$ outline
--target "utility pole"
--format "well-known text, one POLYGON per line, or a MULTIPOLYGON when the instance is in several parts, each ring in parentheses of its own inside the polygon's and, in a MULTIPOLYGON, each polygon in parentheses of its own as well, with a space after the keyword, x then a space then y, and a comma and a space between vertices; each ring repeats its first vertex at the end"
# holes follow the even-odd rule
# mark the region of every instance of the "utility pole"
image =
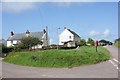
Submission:
POLYGON ((57 44, 57 49, 58 51, 59 41, 59 35, 58 30, 61 28, 57 28, 57 37, 58 35, 57 44))
POLYGON ((48 47, 48 27, 46 25, 46 44, 48 47))

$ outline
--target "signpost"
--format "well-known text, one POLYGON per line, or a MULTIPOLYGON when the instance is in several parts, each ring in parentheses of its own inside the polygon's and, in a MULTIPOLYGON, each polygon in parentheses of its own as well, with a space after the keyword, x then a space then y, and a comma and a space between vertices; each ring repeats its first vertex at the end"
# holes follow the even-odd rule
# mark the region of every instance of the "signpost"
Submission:
POLYGON ((97 51, 98 41, 96 41, 98 40, 94 41, 94 45, 96 48, 96 53, 97 51))

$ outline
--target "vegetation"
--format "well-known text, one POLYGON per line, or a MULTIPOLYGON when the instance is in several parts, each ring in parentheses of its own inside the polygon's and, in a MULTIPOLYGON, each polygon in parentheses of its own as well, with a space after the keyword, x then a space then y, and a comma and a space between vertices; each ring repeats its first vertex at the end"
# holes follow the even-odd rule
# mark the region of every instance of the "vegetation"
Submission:
POLYGON ((85 39, 80 39, 80 40, 75 42, 76 46, 85 46, 86 44, 86 43, 85 39))
POLYGON ((14 49, 14 47, 7 47, 3 45, 2 46, 2 53, 8 53, 13 51, 14 49))
POLYGON ((81 39, 80 41, 80 45, 83 46, 87 45, 86 44, 86 43, 85 39, 81 39))
POLYGON ((92 38, 88 38, 87 44, 94 45, 94 40, 92 38))
POLYGON ((18 47, 22 49, 30 49, 32 47, 38 45, 36 44, 40 44, 41 46, 42 42, 42 40, 41 42, 38 38, 27 36, 29 37, 26 37, 22 38, 20 43, 19 43, 18 47))
POLYGON ((120 38, 116 39, 114 44, 115 46, 120 48, 120 38))
POLYGON ((112 45, 113 43, 109 41, 103 39, 99 41, 100 45, 104 46, 105 45, 112 45))
POLYGON ((14 49, 14 47, 7 47, 3 45, 0 45, 0 57, 6 57, 4 56, 8 55, 8 53, 12 52, 14 49))
POLYGON ((110 57, 110 55, 108 51, 104 48, 100 46, 99 48, 98 46, 98 52, 95 51, 95 47, 93 46, 89 47, 87 46, 84 46, 80 47, 80 50, 72 49, 67 50, 63 49, 55 50, 57 49, 49 50, 36 51, 26 52, 15 52, 11 54, 4 59, 5 62, 13 63, 14 64, 26 66, 41 67, 66 67, 70 68, 82 65, 90 64, 94 64, 99 63, 99 62, 108 60, 110 57))

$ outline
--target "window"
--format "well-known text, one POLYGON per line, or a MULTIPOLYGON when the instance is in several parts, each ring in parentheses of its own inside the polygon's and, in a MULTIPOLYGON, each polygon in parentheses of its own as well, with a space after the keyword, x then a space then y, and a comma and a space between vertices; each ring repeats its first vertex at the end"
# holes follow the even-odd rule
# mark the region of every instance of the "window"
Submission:
POLYGON ((68 37, 71 39, 71 36, 68 37))

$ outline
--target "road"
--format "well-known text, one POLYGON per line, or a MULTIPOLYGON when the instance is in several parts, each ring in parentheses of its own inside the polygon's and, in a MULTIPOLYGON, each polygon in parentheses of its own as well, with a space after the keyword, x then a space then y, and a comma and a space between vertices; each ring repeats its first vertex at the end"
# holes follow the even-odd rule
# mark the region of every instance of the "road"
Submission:
POLYGON ((106 48, 110 51, 112 56, 114 57, 110 58, 112 59, 105 62, 102 62, 97 64, 84 66, 72 68, 71 69, 67 68, 38 68, 32 67, 20 66, 16 65, 3 62, 2 65, 2 71, 3 69, 2 77, 5 78, 118 78, 118 64, 117 66, 118 62, 118 49, 113 46, 107 46, 109 47, 104 47, 106 48))

